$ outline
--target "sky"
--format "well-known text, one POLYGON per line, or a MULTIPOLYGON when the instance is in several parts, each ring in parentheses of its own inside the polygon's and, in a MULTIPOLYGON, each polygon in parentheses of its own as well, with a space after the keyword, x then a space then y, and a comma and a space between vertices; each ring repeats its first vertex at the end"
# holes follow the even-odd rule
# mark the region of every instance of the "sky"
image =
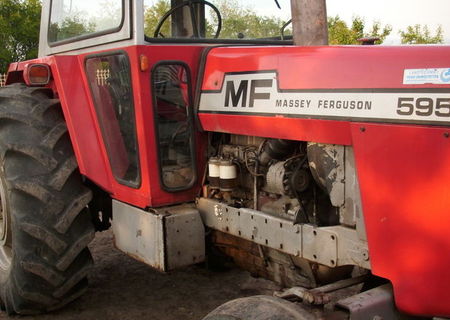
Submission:
MULTIPOLYGON (((349 24, 354 16, 358 16, 365 19, 366 23, 370 26, 375 21, 380 21, 383 25, 390 24, 393 28, 391 35, 386 39, 385 44, 389 45, 400 44, 399 30, 405 30, 408 25, 423 24, 428 25, 433 34, 437 27, 441 25, 444 31, 444 42, 450 45, 450 0, 348 0, 327 0, 327 16, 334 16, 338 15, 349 24)), ((275 5, 273 0, 243 0, 243 2, 263 15, 276 15, 285 18, 290 16, 290 0, 278 0, 279 3, 283 10, 279 10, 275 5)))

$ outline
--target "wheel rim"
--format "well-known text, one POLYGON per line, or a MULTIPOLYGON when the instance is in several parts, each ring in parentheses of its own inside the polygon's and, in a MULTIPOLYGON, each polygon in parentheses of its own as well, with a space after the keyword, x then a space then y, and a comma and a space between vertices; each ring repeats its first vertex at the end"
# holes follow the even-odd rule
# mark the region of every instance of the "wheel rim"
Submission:
POLYGON ((10 216, 9 214, 8 207, 6 204, 6 196, 4 183, 2 179, 0 179, 0 270, 4 271, 8 270, 11 264, 12 251, 11 240, 10 216))

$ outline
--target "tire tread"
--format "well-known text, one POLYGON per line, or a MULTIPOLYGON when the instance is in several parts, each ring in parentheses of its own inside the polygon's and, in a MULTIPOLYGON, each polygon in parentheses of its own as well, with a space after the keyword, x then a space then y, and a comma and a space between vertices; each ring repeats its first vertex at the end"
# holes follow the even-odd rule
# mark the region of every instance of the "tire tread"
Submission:
POLYGON ((58 100, 53 98, 53 91, 47 88, 27 87, 23 84, 13 84, 0 89, 0 161, 1 165, 0 176, 6 188, 8 211, 12 217, 13 253, 10 271, 0 274, 0 299, 8 314, 34 314, 58 309, 82 295, 87 287, 87 276, 93 265, 93 261, 87 246, 95 236, 94 228, 86 208, 92 197, 92 192, 83 185, 77 169, 77 164, 58 100))

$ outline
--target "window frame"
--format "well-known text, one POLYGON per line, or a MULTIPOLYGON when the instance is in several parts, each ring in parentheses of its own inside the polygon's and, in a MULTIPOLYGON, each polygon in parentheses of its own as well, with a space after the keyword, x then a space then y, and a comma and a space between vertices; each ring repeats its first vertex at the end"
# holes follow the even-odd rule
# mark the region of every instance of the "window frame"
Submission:
MULTIPOLYGON (((47 26, 47 42, 50 47, 60 46, 61 45, 97 37, 117 32, 121 30, 124 24, 125 20, 125 0, 121 0, 122 8, 122 13, 120 23, 117 27, 111 28, 96 32, 78 36, 69 38, 63 40, 57 41, 50 41, 50 30, 53 4, 54 0, 50 0, 50 8, 47 26)), ((60 0, 55 0, 58 1, 62 1, 60 0)))
POLYGON ((115 50, 111 51, 104 52, 87 55, 84 59, 84 70, 88 83, 89 89, 90 99, 94 108, 96 118, 96 122, 100 130, 102 140, 101 140, 105 150, 110 170, 114 178, 118 183, 134 189, 139 189, 142 184, 142 169, 140 157, 140 151, 138 133, 137 126, 136 111, 133 90, 133 79, 131 73, 131 65, 130 58, 127 52, 123 50, 115 50), (93 98, 93 91, 91 82, 89 80, 87 72, 87 60, 94 58, 98 58, 111 56, 115 56, 117 55, 123 55, 126 59, 128 65, 130 77, 130 85, 132 93, 132 98, 131 102, 134 113, 133 122, 134 131, 136 140, 136 162, 138 175, 136 181, 128 181, 121 178, 117 177, 112 169, 112 166, 110 157, 112 156, 109 151, 105 142, 104 136, 105 136, 104 130, 101 124, 95 100, 93 98))
POLYGON ((180 60, 161 60, 154 64, 151 70, 150 77, 150 82, 152 98, 155 142, 156 142, 157 152, 158 173, 160 185, 163 190, 172 193, 187 190, 193 187, 197 181, 198 177, 198 168, 197 163, 195 127, 193 102, 192 91, 192 77, 190 68, 187 63, 180 60), (193 173, 191 181, 184 186, 178 187, 169 187, 164 182, 163 175, 162 158, 160 143, 158 113, 156 91, 154 78, 155 70, 159 67, 166 65, 178 65, 184 68, 186 73, 188 88, 188 105, 186 108, 187 112, 186 117, 190 126, 191 139, 190 144, 191 157, 193 173))
POLYGON ((50 20, 52 1, 58 1, 56 0, 43 0, 39 47, 39 57, 74 51, 81 52, 86 51, 84 52, 94 51, 89 48, 97 47, 101 47, 105 49, 112 49, 118 46, 114 44, 120 41, 129 44, 136 44, 136 35, 132 32, 135 28, 134 24, 135 20, 132 16, 134 9, 135 2, 132 0, 121 0, 123 6, 121 23, 119 27, 101 31, 68 39, 50 43, 49 40, 50 20))
POLYGON ((145 41, 148 43, 158 43, 193 44, 200 44, 233 45, 279 45, 277 46, 293 45, 292 36, 286 36, 286 40, 282 40, 270 38, 258 39, 229 39, 197 38, 152 38, 145 35, 145 41))

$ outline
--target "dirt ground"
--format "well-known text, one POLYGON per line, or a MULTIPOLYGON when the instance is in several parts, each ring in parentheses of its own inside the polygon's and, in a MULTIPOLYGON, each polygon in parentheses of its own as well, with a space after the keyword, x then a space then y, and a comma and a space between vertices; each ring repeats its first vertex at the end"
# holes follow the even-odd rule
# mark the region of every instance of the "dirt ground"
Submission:
POLYGON ((0 320, 9 319, 40 320, 70 320, 74 319, 93 320, 99 319, 118 320, 150 319, 155 320, 199 320, 214 308, 225 302, 238 297, 260 294, 270 294, 277 289, 276 285, 269 281, 253 278, 246 272, 236 269, 220 272, 212 272, 201 266, 194 266, 184 270, 163 274, 153 270, 144 264, 134 260, 113 247, 112 238, 113 233, 109 232, 97 233, 96 238, 90 246, 95 262, 95 268, 90 278, 90 286, 88 290, 82 297, 58 311, 45 315, 21 317, 17 316, 7 317, 4 313, 0 313, 0 320))

